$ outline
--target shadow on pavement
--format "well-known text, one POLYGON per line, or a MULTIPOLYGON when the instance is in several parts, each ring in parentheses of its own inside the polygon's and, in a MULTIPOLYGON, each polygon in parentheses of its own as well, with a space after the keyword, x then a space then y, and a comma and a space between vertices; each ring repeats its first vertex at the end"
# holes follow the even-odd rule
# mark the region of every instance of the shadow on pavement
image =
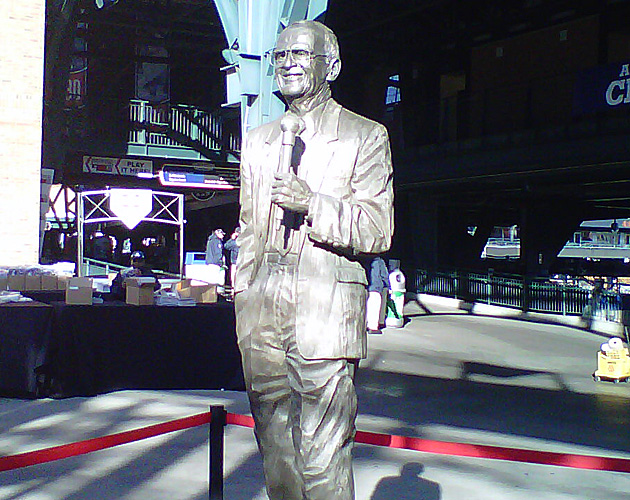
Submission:
MULTIPOLYGON (((399 422, 398 428, 390 428, 390 433, 421 437, 417 426, 436 425, 447 426, 463 430, 483 431, 517 437, 549 440, 559 443, 597 447, 630 453, 630 399, 623 397, 598 394, 582 394, 568 391, 564 388, 550 389, 510 386, 499 383, 473 381, 465 378, 455 380, 380 371, 366 368, 358 371, 356 379, 360 414, 386 418, 399 422)), ((533 374, 537 372, 473 363, 471 367, 500 377, 533 374)))
POLYGON ((485 375, 498 378, 516 378, 520 377, 542 375, 550 377, 562 390, 570 391, 570 389, 564 382, 562 376, 556 373, 541 370, 523 369, 505 366, 476 362, 471 362, 467 361, 461 363, 461 379, 470 380, 470 377, 476 375, 485 375))
POLYGON ((424 472, 424 467, 421 463, 413 462, 409 462, 402 467, 399 475, 384 477, 379 481, 370 499, 371 500, 439 500, 442 498, 440 485, 436 482, 425 479, 419 476, 424 472))

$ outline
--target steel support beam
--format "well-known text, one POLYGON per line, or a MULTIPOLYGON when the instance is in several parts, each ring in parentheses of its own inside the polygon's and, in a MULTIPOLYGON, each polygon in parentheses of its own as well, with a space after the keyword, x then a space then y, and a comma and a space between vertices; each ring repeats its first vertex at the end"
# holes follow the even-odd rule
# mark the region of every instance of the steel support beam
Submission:
POLYGON ((249 129, 259 126, 280 116, 284 110, 284 104, 273 92, 277 90, 268 55, 273 48, 278 34, 288 25, 297 20, 320 18, 326 11, 328 0, 268 0, 263 2, 259 0, 214 0, 227 40, 228 48, 223 51, 223 55, 228 65, 222 69, 226 72, 228 94, 225 106, 241 106, 241 125, 243 138, 249 129))

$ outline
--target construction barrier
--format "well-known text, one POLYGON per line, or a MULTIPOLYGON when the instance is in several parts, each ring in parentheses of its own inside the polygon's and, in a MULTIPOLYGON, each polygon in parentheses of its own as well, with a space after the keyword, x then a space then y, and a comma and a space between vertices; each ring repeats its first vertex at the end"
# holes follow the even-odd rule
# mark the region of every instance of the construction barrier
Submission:
MULTIPOLYGON (((0 457, 0 472, 12 470, 85 454, 156 436, 203 425, 210 424, 209 437, 209 452, 210 456, 209 479, 210 500, 223 500, 224 426, 231 425, 253 428, 254 422, 251 416, 227 413, 223 406, 211 406, 208 412, 138 429, 20 454, 0 457)), ((445 455, 510 461, 603 471, 630 473, 630 459, 589 455, 583 455, 463 443, 439 441, 410 437, 361 431, 357 431, 355 441, 357 443, 445 455)))

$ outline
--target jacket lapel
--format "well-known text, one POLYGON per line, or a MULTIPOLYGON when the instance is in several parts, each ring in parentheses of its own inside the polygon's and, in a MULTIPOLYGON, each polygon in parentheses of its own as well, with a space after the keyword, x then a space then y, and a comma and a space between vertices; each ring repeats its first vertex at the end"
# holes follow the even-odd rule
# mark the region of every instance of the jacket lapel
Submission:
POLYGON ((333 162, 334 154, 337 146, 339 121, 342 107, 331 98, 327 103, 320 120, 315 135, 308 145, 313 150, 309 156, 309 167, 305 174, 305 179, 314 192, 320 191, 323 182, 326 176, 327 171, 333 162))
MULTIPOLYGON (((335 151, 338 146, 338 134, 341 106, 332 99, 329 99, 324 110, 316 132, 313 138, 307 145, 311 150, 304 178, 313 192, 319 192, 326 177, 326 172, 330 169, 334 159, 335 151)), ((301 231, 299 243, 298 252, 301 255, 307 236, 307 231, 301 231)))

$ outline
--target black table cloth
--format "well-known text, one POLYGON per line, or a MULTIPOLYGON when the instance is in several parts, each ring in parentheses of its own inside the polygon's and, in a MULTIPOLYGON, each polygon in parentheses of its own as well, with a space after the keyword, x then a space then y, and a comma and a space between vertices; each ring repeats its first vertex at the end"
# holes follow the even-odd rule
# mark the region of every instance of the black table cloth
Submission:
POLYGON ((53 316, 53 308, 45 304, 34 302, 0 304, 0 393, 7 396, 20 397, 35 397, 38 393, 36 369, 44 363, 48 350, 48 344, 52 326, 53 316))
POLYGON ((60 397, 93 395, 120 389, 220 389, 243 390, 243 383, 240 355, 236 344, 234 311, 232 303, 201 304, 194 307, 132 306, 119 302, 108 302, 91 306, 71 305, 53 301, 49 306, 41 304, 1 306, 0 314, 0 392, 10 395, 31 395, 60 397), (34 373, 38 367, 39 377, 34 373))

